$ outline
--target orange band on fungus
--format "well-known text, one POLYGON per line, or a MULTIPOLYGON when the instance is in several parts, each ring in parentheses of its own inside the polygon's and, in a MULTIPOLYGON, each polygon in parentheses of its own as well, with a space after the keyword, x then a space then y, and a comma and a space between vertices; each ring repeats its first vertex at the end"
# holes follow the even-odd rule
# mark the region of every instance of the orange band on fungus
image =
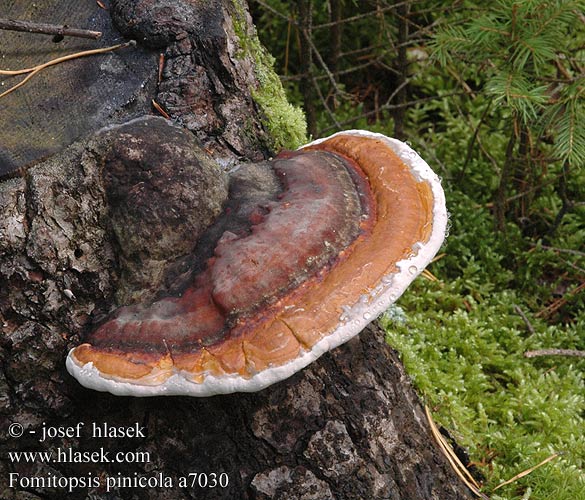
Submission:
POLYGON ((407 145, 380 135, 356 131, 341 133, 275 159, 272 166, 285 189, 277 198, 252 211, 250 233, 243 236, 225 232, 217 244, 214 257, 181 297, 164 299, 150 306, 131 306, 87 337, 89 342, 71 351, 67 365, 83 384, 101 390, 134 395, 175 394, 206 395, 225 392, 256 390, 287 377, 333 347, 351 338, 395 300, 431 259, 443 240, 447 217, 439 181, 426 164, 407 145))

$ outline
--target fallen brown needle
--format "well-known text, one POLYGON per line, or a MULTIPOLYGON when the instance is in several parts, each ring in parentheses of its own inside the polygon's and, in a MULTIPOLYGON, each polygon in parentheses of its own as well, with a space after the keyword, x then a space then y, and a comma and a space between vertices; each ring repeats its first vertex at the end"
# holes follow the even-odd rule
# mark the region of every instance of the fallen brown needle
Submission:
POLYGON ((544 460, 538 464, 526 470, 521 472, 510 479, 501 483, 492 490, 495 491, 504 486, 510 484, 515 481, 527 475, 554 459, 558 457, 561 453, 554 453, 548 457, 544 460))
POLYGON ((75 53, 65 56, 60 57, 34 67, 18 70, 0 70, 0 75, 13 75, 28 74, 22 81, 0 94, 0 98, 4 97, 24 85, 35 75, 47 67, 53 66, 69 60, 108 52, 134 45, 137 43, 133 40, 125 43, 103 48, 89 50, 75 53))
POLYGON ((441 434, 434 421, 431 415, 429 408, 426 405, 424 408, 429 425, 434 438, 456 474, 477 497, 483 500, 489 500, 489 497, 480 491, 480 486, 471 475, 465 466, 461 462, 453 450, 441 434))

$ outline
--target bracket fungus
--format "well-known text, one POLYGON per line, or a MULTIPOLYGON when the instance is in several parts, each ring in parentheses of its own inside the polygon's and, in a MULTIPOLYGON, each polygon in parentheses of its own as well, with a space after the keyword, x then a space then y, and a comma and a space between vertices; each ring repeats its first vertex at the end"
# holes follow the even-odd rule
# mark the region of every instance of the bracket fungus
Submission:
POLYGON ((241 167, 232 177, 230 200, 222 216, 208 230, 201 246, 208 249, 195 267, 191 281, 175 296, 164 297, 152 303, 123 307, 87 336, 86 342, 69 351, 67 369, 83 386, 115 394, 140 396, 171 395, 205 396, 242 391, 256 391, 290 376, 330 350, 352 338, 396 300, 436 254, 444 238, 447 221, 444 195, 438 178, 423 159, 405 143, 366 131, 346 131, 311 143, 294 152, 283 153, 270 162, 241 167), (270 178, 267 188, 259 189, 255 179, 262 176, 270 178))

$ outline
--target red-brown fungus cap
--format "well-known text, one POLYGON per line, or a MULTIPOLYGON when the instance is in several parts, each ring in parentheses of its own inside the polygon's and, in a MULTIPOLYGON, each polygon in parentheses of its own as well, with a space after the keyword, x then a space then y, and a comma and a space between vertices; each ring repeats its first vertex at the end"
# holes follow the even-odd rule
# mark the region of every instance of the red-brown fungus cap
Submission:
POLYGON ((270 166, 281 187, 281 193, 251 208, 242 209, 251 227, 238 234, 225 229, 215 244, 214 254, 181 296, 165 298, 154 303, 123 308, 88 336, 85 343, 71 350, 66 363, 70 372, 85 386, 122 395, 183 395, 202 396, 240 391, 256 391, 295 373, 329 350, 352 338, 392 303, 431 260, 443 241, 447 222, 444 195, 438 178, 416 152, 400 141, 364 131, 348 131, 311 143, 297 152, 279 156, 270 166))

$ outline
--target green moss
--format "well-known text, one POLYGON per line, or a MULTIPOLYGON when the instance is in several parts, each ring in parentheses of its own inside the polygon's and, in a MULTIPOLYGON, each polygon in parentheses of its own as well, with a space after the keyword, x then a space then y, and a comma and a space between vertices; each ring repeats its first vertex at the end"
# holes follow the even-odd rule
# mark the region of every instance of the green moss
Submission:
MULTIPOLYGON (((493 499, 518 500, 522 498, 568 500, 585 497, 585 478, 582 472, 585 462, 584 412, 585 408, 584 361, 580 359, 556 357, 527 359, 523 355, 524 351, 552 347, 583 349, 585 318, 582 314, 570 325, 549 325, 530 314, 528 305, 516 292, 509 290, 495 291, 471 286, 466 276, 433 284, 420 278, 381 321, 387 332, 387 341, 400 352, 407 371, 411 375, 430 406, 435 410, 435 418, 451 431, 461 443, 468 447, 474 462, 483 464, 482 471, 488 479, 483 491, 490 493, 496 485, 537 464, 553 453, 560 452, 561 456, 523 478, 497 491, 493 499), (518 303, 531 318, 534 333, 530 332, 513 305, 518 303)), ((440 265, 434 264, 431 271, 441 277, 440 265)))
POLYGON ((282 85, 277 75, 273 69, 274 59, 261 44, 254 29, 249 29, 245 19, 246 13, 239 0, 233 0, 236 11, 234 18, 234 29, 239 40, 242 53, 241 57, 249 56, 255 63, 254 71, 259 87, 250 89, 252 97, 261 110, 264 116, 263 123, 274 141, 270 148, 276 151, 282 149, 295 149, 307 141, 306 122, 302 110, 289 103, 282 85))

